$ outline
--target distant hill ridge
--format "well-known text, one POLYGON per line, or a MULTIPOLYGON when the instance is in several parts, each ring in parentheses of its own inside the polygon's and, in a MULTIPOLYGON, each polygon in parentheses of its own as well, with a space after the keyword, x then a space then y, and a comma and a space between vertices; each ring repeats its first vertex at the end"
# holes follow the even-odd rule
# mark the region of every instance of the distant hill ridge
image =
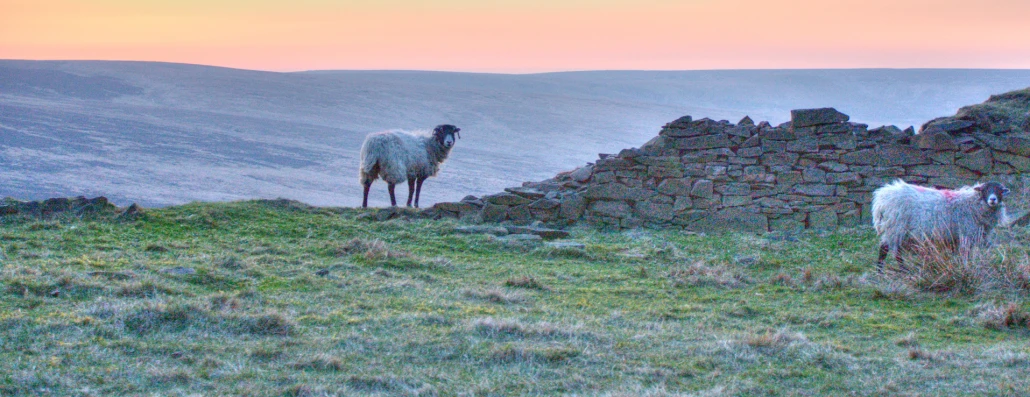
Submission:
MULTIPOLYGON (((424 204, 459 201, 465 194, 484 195, 526 180, 540 180, 625 147, 640 146, 654 135, 655 127, 684 114, 704 115, 713 119, 740 120, 745 114, 777 124, 787 121, 790 109, 832 106, 869 125, 896 124, 906 128, 982 100, 991 94, 1030 86, 1030 70, 801 70, 603 71, 520 75, 402 71, 339 71, 279 73, 169 63, 84 61, 0 61, 0 195, 36 201, 52 197, 105 196, 121 207, 136 202, 146 207, 180 204, 192 201, 221 201, 283 197, 321 206, 354 206, 361 202, 362 191, 357 179, 357 152, 366 133, 390 128, 428 128, 444 122, 462 127, 462 138, 438 177, 428 181, 421 198, 424 204)), ((389 203, 385 189, 373 189, 369 205, 381 206, 389 203)))

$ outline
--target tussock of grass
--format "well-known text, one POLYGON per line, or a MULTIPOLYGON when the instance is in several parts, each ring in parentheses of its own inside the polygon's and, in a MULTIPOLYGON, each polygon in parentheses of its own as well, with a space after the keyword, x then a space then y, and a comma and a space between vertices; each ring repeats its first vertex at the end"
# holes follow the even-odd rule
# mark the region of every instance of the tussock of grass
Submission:
POLYGON ((184 385, 189 383, 193 379, 193 375, 187 371, 182 369, 163 370, 161 369, 151 369, 149 372, 149 376, 150 380, 153 384, 162 386, 173 385, 184 385))
POLYGON ((412 257, 410 253, 403 251, 391 249, 386 243, 381 240, 377 239, 368 240, 359 238, 355 238, 341 245, 335 249, 337 256, 352 255, 361 255, 367 260, 384 260, 400 258, 405 259, 412 257))
POLYGON ((550 291, 551 289, 541 283, 535 278, 531 276, 519 276, 521 277, 509 278, 503 284, 508 287, 530 289, 542 291, 550 291))
POLYGON ((492 303, 505 304, 521 303, 527 300, 525 296, 515 291, 508 291, 497 288, 493 288, 485 290, 466 290, 463 294, 467 297, 474 299, 487 301, 492 303))
POLYGON ((277 312, 273 312, 254 316, 244 316, 236 318, 239 324, 239 329, 244 332, 257 335, 268 336, 289 336, 294 334, 297 327, 296 322, 285 315, 277 312))
POLYGON ((910 360, 934 362, 944 361, 954 357, 954 353, 939 351, 933 352, 917 347, 910 347, 907 352, 907 356, 910 360))
POLYGON ((913 299, 916 295, 917 291, 908 284, 895 280, 887 279, 873 285, 872 295, 873 299, 904 301, 913 299))
POLYGON ((989 329, 999 330, 1013 328, 1026 328, 1030 327, 1030 312, 1019 304, 1015 302, 1010 302, 999 306, 992 303, 987 303, 979 305, 973 309, 972 313, 980 324, 989 329))
POLYGON ((187 305, 157 305, 157 306, 141 308, 126 316, 123 322, 125 329, 138 335, 148 334, 160 331, 171 332, 180 332, 190 326, 202 326, 207 319, 206 311, 198 307, 187 305))
POLYGON ((484 336, 493 337, 505 336, 547 338, 566 337, 571 337, 576 336, 576 330, 572 328, 562 326, 548 322, 544 322, 528 324, 522 322, 518 320, 506 319, 497 319, 490 317, 485 318, 480 318, 472 321, 472 327, 479 333, 484 336))
POLYGON ((677 286, 690 286, 694 287, 703 286, 713 286, 729 288, 739 288, 751 282, 750 278, 731 269, 724 265, 710 266, 702 262, 696 262, 689 265, 675 265, 669 270, 667 275, 673 282, 677 286))
POLYGON ((803 334, 792 332, 785 330, 781 330, 774 332, 769 332, 759 335, 752 335, 744 338, 743 342, 747 345, 756 348, 779 349, 785 348, 794 343, 808 343, 808 339, 803 334))
POLYGON ((533 252, 544 257, 551 258, 585 259, 593 259, 592 255, 582 248, 570 247, 540 247, 533 252))
POLYGON ((241 270, 247 267, 247 266, 239 257, 232 255, 225 257, 220 259, 216 261, 216 265, 221 268, 232 271, 236 271, 241 270))
POLYGON ((211 311, 234 311, 238 310, 242 307, 242 303, 238 298, 222 293, 214 295, 210 299, 211 311))
POLYGON ((581 355, 581 351, 577 349, 568 347, 524 348, 508 343, 493 348, 489 354, 489 361, 496 363, 530 362, 545 363, 553 364, 566 362, 581 355))
POLYGON ((351 389, 363 392, 389 392, 400 389, 401 390, 410 388, 406 383, 394 377, 378 376, 364 376, 352 375, 346 379, 345 384, 351 389))
POLYGON ((792 287, 796 285, 796 283, 792 277, 788 274, 784 273, 778 273, 773 276, 770 282, 775 285, 780 285, 785 286, 792 287))
POLYGON ((834 274, 830 274, 819 277, 816 281, 814 285, 815 290, 820 291, 838 291, 857 287, 863 284, 863 282, 853 276, 840 277, 839 275, 834 274))
POLYGON ((277 347, 259 346, 248 352, 248 356, 261 362, 267 362, 277 360, 284 357, 285 353, 284 349, 277 347))
POLYGON ((182 293, 163 284, 150 280, 142 280, 144 281, 131 282, 120 286, 114 294, 119 297, 132 298, 154 298, 163 295, 174 296, 182 293))
POLYGON ((191 330, 198 332, 242 333, 263 336, 275 336, 280 337, 293 335, 297 326, 295 321, 278 312, 265 313, 254 315, 240 315, 211 312, 201 307, 185 304, 164 305, 160 304, 140 308, 126 315, 122 322, 124 329, 139 336, 160 333, 181 333, 191 330))
POLYGON ((144 251, 148 252, 159 253, 164 253, 170 251, 170 249, 164 245, 153 243, 149 243, 144 247, 144 251))
POLYGON ((902 347, 919 347, 920 345, 914 333, 910 333, 895 341, 895 345, 902 347))
POLYGON ((294 363, 292 367, 299 370, 310 370, 321 371, 338 372, 344 370, 344 364, 340 359, 326 354, 320 354, 308 360, 305 360, 294 363))
POLYGON ((905 266, 888 271, 886 276, 901 280, 916 289, 929 292, 970 295, 997 292, 1030 291, 1030 259, 1025 252, 1019 253, 1010 252, 1011 248, 1000 247, 994 250, 974 249, 968 253, 960 253, 947 246, 926 241, 916 245, 910 254, 904 254, 905 266))

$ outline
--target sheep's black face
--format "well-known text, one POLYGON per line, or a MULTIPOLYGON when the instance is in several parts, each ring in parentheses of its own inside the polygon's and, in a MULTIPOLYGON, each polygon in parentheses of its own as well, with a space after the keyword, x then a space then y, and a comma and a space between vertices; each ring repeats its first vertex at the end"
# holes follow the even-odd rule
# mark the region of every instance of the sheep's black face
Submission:
POLYGON ((975 188, 980 194, 982 201, 990 207, 994 208, 999 206, 1003 203, 1004 195, 1008 194, 1011 191, 1000 183, 992 181, 978 186, 975 188))
POLYGON ((445 124, 435 127, 434 134, 435 139, 444 147, 448 149, 452 148, 456 142, 456 138, 460 138, 460 133, 459 135, 460 128, 449 124, 445 124))

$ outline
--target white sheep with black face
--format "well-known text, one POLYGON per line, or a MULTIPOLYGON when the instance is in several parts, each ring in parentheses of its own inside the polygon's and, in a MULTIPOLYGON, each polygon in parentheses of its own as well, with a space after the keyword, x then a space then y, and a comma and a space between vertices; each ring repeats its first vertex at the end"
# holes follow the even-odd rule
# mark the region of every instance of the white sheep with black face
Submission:
POLYGON ((900 179, 878 189, 873 193, 872 208, 873 225, 880 239, 880 250, 876 268, 882 273, 884 259, 890 252, 900 264, 902 251, 927 242, 937 243, 957 249, 960 254, 966 255, 975 247, 988 245, 988 236, 1005 216, 1004 197, 1010 191, 998 182, 990 182, 953 190, 935 189, 909 184, 900 179))
POLYGON ((437 175, 441 165, 447 158, 459 135, 459 128, 449 124, 436 126, 432 132, 424 131, 411 131, 394 130, 372 133, 367 136, 360 150, 359 178, 364 190, 362 207, 367 207, 368 195, 372 182, 381 177, 387 183, 392 206, 396 206, 395 185, 406 180, 409 188, 407 206, 412 206, 412 200, 414 195, 414 207, 418 207, 419 197, 423 182, 428 178, 437 175))

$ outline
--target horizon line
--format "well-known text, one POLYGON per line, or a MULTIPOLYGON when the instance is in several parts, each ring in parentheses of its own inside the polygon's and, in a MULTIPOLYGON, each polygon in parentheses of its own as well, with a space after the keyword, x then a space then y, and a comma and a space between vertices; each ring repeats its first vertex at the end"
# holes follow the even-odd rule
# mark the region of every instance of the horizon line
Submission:
POLYGON ((612 72, 704 72, 727 71, 802 71, 837 70, 841 71, 856 70, 935 70, 1030 71, 1030 68, 1010 68, 1002 67, 994 68, 972 67, 887 67, 883 66, 865 67, 858 66, 854 67, 766 68, 734 68, 712 69, 562 69, 527 72, 510 72, 496 71, 429 69, 386 68, 364 69, 302 69, 292 70, 254 69, 232 66, 184 62, 120 59, 44 59, 0 58, 0 62, 70 62, 93 63, 128 63, 177 65, 216 68, 245 71, 286 74, 305 73, 359 72, 414 72, 509 75, 533 75, 567 73, 612 72))

